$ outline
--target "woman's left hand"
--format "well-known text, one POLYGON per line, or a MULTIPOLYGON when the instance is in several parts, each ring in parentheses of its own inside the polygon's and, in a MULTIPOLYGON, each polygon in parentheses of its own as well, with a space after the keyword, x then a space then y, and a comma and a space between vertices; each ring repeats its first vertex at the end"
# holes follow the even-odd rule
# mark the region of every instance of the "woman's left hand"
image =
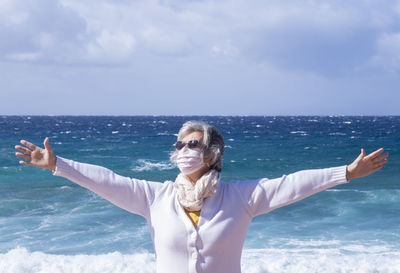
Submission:
POLYGON ((363 148, 360 154, 351 164, 347 166, 346 171, 346 176, 347 180, 349 180, 366 176, 382 168, 387 161, 388 153, 382 154, 384 150, 382 147, 366 156, 363 148))

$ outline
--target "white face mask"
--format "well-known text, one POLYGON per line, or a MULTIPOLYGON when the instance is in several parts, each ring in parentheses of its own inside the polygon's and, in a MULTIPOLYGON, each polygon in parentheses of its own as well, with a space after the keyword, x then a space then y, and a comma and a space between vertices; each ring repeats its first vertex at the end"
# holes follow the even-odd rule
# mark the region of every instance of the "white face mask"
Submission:
POLYGON ((197 171, 202 168, 205 164, 203 160, 203 152, 202 150, 197 148, 193 149, 187 148, 189 147, 185 147, 179 151, 177 156, 177 160, 176 160, 178 167, 182 173, 186 175, 191 174, 197 171))

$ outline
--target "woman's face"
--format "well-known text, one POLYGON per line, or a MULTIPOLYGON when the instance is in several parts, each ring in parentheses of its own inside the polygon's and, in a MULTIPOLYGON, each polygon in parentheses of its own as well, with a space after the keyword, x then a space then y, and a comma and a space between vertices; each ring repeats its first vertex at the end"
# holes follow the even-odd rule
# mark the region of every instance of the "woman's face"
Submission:
MULTIPOLYGON (((191 174, 186 176, 193 182, 191 183, 196 183, 197 180, 205 173, 210 169, 208 168, 210 168, 208 164, 205 164, 202 168, 191 174)), ((192 140, 196 140, 201 141, 203 137, 203 133, 201 132, 195 131, 184 136, 181 140, 182 141, 186 143, 187 143, 192 140)), ((210 160, 206 158, 203 157, 203 159, 204 163, 208 163, 210 160)))
MULTIPOLYGON (((187 143, 191 140, 196 140, 201 141, 203 137, 203 133, 198 131, 194 131, 194 132, 188 134, 183 137, 181 141, 187 143)), ((211 159, 206 157, 204 157, 203 160, 206 163, 211 162, 211 159)))

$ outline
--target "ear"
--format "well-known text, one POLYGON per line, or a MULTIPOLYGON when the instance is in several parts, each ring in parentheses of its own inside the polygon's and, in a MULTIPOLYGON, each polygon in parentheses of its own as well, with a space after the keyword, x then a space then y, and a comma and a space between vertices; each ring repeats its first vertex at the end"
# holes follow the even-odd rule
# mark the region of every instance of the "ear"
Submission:
POLYGON ((219 148, 218 147, 217 154, 214 160, 209 156, 212 154, 209 154, 205 155, 204 159, 203 159, 205 163, 209 164, 209 166, 213 165, 219 158, 221 154, 221 152, 219 148))
POLYGON ((208 166, 212 165, 212 164, 211 160, 212 162, 211 154, 208 152, 204 150, 203 153, 203 162, 207 164, 208 166))

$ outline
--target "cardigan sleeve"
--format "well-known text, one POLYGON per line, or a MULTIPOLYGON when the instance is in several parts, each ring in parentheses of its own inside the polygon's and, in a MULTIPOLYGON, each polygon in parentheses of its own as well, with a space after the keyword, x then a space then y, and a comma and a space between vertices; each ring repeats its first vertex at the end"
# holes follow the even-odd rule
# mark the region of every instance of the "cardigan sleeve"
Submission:
POLYGON ((151 182, 144 180, 135 179, 121 176, 104 167, 78 162, 59 157, 57 155, 56 168, 52 175, 64 177, 74 182, 79 185, 88 189, 114 204, 132 213, 140 215, 147 218, 149 214, 149 208, 154 200, 157 189, 161 188, 163 184, 156 182, 151 182))
POLYGON ((251 181, 243 181, 236 183, 236 188, 247 210, 252 217, 269 212, 275 209, 295 202, 305 198, 311 195, 331 187, 348 182, 346 178, 346 166, 311 170, 305 170, 297 172, 274 179, 270 179, 264 178, 251 181))

